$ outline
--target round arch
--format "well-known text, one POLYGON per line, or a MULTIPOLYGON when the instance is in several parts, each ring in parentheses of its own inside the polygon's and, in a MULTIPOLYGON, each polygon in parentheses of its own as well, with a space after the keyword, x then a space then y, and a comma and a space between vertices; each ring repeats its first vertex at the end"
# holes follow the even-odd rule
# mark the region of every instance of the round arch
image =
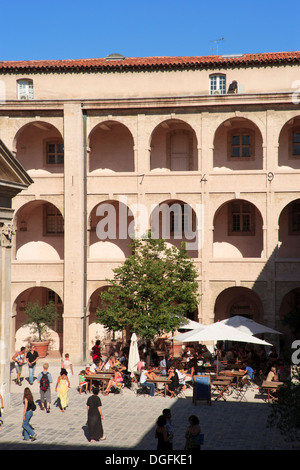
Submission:
POLYGON ((128 127, 123 123, 117 120, 106 120, 95 125, 88 135, 89 159, 88 169, 90 173, 97 171, 113 172, 117 173, 122 172, 134 172, 135 168, 134 153, 134 139, 132 134, 128 127))
POLYGON ((183 120, 175 118, 160 121, 152 131, 149 137, 150 159, 150 170, 190 171, 198 171, 198 143, 196 133, 190 124, 183 120))
POLYGON ((263 218, 259 209, 251 201, 240 199, 235 199, 224 202, 215 212, 213 218, 213 258, 259 258, 263 256, 263 218))

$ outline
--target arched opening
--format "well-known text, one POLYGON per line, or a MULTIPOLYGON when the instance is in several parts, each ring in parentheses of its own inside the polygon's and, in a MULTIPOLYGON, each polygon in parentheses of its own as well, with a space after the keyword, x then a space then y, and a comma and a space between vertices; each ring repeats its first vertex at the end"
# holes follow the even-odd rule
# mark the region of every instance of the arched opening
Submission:
POLYGON ((89 138, 89 145, 90 149, 89 160, 89 172, 93 172, 97 170, 109 172, 134 172, 134 142, 133 137, 128 128, 120 122, 110 120, 98 124, 92 131, 89 138))
POLYGON ((279 137, 278 144, 278 166, 282 168, 293 169, 300 169, 300 115, 290 120, 285 124, 281 130, 279 137))
POLYGON ((213 248, 213 254, 214 258, 260 258, 263 254, 263 222, 261 214, 257 208, 250 202, 242 199, 237 199, 226 202, 216 212, 214 217, 213 248))
POLYGON ((159 169, 175 171, 198 171, 198 155, 196 134, 190 125, 178 119, 169 119, 158 125, 152 133, 150 147, 151 147, 150 164, 150 170, 159 170, 159 169))
POLYGON ((279 244, 277 254, 278 258, 299 258, 300 254, 300 199, 290 202, 281 212, 279 219, 279 244))
POLYGON ((92 209, 89 219, 90 240, 89 247, 89 259, 123 259, 131 254, 131 250, 129 246, 134 235, 135 231, 134 217, 130 209, 122 202, 113 200, 109 200, 100 203, 92 209))
POLYGON ((64 222, 63 217, 59 209, 53 204, 43 200, 37 200, 28 203, 21 207, 17 212, 15 216, 16 232, 16 239, 15 254, 16 260, 40 261, 51 260, 62 260, 64 257, 64 222))
POLYGON ((240 117, 230 119, 222 123, 215 132, 214 142, 213 165, 214 169, 227 168, 233 170, 257 170, 263 168, 263 145, 261 132, 253 122, 245 118, 240 117))
POLYGON ((46 174, 59 173, 64 173, 64 144, 62 135, 56 127, 49 123, 44 121, 37 120, 23 126, 17 133, 14 140, 14 144, 16 151, 16 157, 25 169, 30 175, 41 176, 46 174))
POLYGON ((15 314, 14 320, 15 342, 15 350, 19 350, 20 347, 28 345, 35 339, 32 333, 30 326, 23 326, 25 321, 27 320, 27 316, 25 312, 26 306, 29 302, 34 303, 38 301, 41 306, 48 304, 50 302, 54 303, 58 314, 54 323, 48 330, 47 337, 50 341, 49 348, 53 353, 56 352, 62 353, 63 349, 63 305, 61 297, 52 289, 44 287, 32 287, 25 290, 20 294, 19 294, 14 303, 13 310, 15 314))
POLYGON ((179 248, 184 241, 188 253, 191 258, 199 258, 199 233, 198 231, 200 222, 197 218, 198 215, 192 206, 180 200, 166 200, 155 207, 151 214, 151 232, 153 237, 159 239, 164 239, 169 243, 179 248))

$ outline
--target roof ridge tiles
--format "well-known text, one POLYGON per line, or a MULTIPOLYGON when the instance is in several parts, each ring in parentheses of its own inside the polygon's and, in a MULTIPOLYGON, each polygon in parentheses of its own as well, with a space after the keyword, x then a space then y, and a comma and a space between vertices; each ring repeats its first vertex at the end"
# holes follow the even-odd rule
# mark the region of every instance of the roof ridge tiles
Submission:
POLYGON ((291 52, 252 53, 231 55, 185 56, 161 56, 139 57, 128 57, 110 60, 106 58, 63 59, 56 59, 4 61, 0 61, 0 72, 24 70, 56 70, 101 69, 106 70, 115 69, 121 69, 150 68, 154 67, 162 69, 166 67, 188 67, 215 66, 219 64, 223 66, 242 65, 246 65, 272 63, 276 64, 289 62, 293 61, 300 62, 300 51, 293 51, 291 52))

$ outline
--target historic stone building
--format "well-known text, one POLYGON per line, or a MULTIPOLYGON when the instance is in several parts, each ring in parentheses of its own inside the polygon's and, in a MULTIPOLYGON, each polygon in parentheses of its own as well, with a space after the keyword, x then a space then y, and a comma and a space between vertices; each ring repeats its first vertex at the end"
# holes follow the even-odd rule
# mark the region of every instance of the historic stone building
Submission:
POLYGON ((203 298, 192 319, 206 324, 239 313, 284 332, 283 341, 289 341, 289 332, 280 321, 291 308, 300 306, 300 138, 299 77, 300 51, 232 56, 127 58, 117 54, 101 59, 13 62, 0 62, 0 138, 32 178, 33 183, 13 199, 15 236, 13 240, 11 268, 11 344, 13 350, 24 342, 26 335, 22 327, 25 305, 29 300, 55 301, 60 315, 53 329, 53 349, 71 353, 73 362, 82 360, 96 337, 104 333, 94 320, 101 289, 105 289, 113 269, 129 255, 130 234, 141 234, 152 219, 152 230, 163 237, 161 208, 169 208, 167 241, 178 245, 181 232, 199 272, 199 290, 203 298))

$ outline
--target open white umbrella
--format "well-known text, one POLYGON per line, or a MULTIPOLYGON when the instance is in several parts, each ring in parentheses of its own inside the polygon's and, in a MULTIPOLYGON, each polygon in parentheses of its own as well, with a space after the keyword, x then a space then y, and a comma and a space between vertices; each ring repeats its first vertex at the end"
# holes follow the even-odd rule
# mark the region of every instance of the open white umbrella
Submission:
POLYGON ((238 315, 237 315, 230 318, 223 320, 220 322, 228 326, 231 326, 238 329, 243 332, 253 335, 267 333, 278 334, 282 334, 282 333, 264 325, 256 322, 248 318, 238 315))
POLYGON ((128 360, 128 366, 127 368, 130 373, 131 371, 131 375, 133 378, 135 372, 137 371, 137 365, 140 360, 140 358, 138 348, 137 337, 135 333, 132 333, 128 360))
POLYGON ((182 333, 178 334, 171 338, 173 340, 175 340, 181 342, 186 338, 188 338, 192 332, 193 333, 195 331, 200 331, 205 328, 205 325, 202 325, 198 323, 198 328, 192 329, 184 333, 182 333))
POLYGON ((190 331, 182 342, 200 341, 215 341, 226 340, 231 341, 251 343, 265 345, 271 345, 271 344, 252 335, 243 332, 231 326, 226 325, 221 322, 216 322, 205 327, 190 331))
MULTIPOLYGON (((221 322, 216 322, 202 329, 190 331, 186 338, 181 342, 189 342, 194 341, 198 342, 213 341, 231 341, 251 343, 263 345, 267 345, 271 346, 271 344, 252 335, 243 332, 234 327, 228 326, 221 322)), ((218 356, 217 358, 217 375, 218 373, 218 356)))
POLYGON ((181 329, 192 330, 197 329, 203 326, 203 325, 198 322, 188 319, 187 323, 183 324, 180 325, 179 329, 181 329))

